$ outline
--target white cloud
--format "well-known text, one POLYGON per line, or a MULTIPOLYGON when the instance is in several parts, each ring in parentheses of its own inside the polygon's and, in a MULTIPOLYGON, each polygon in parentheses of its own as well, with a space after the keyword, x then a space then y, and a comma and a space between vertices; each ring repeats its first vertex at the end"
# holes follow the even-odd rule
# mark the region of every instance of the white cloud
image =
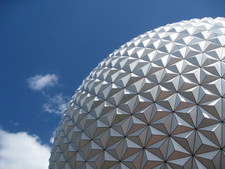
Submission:
POLYGON ((33 90, 41 91, 43 89, 47 87, 54 87, 58 82, 58 76, 55 74, 47 74, 45 75, 38 75, 31 77, 27 79, 29 87, 33 90))
POLYGON ((58 84, 58 76, 55 74, 47 74, 45 75, 38 75, 31 77, 27 79, 29 86, 32 90, 40 91, 47 100, 47 103, 43 104, 43 109, 45 112, 59 114, 57 115, 62 115, 64 112, 67 106, 68 98, 62 94, 58 94, 54 96, 52 96, 45 92, 43 89, 47 87, 53 87, 58 84))
POLYGON ((52 136, 49 141, 52 145, 54 143, 54 139, 56 135, 56 130, 54 130, 53 134, 52 132, 52 136))
POLYGON ((14 126, 19 126, 21 124, 18 122, 16 122, 12 120, 10 120, 10 124, 14 126))
POLYGON ((14 133, 10 133, 1 129, 0 130, 0 168, 5 169, 44 169, 48 168, 50 153, 50 148, 46 145, 41 144, 39 139, 38 136, 34 135, 29 135, 28 133, 24 132, 14 133))
POLYGON ((43 105, 44 112, 45 111, 51 113, 53 113, 61 115, 63 114, 67 106, 68 98, 62 95, 63 94, 59 94, 54 96, 50 98, 49 97, 49 101, 43 105))

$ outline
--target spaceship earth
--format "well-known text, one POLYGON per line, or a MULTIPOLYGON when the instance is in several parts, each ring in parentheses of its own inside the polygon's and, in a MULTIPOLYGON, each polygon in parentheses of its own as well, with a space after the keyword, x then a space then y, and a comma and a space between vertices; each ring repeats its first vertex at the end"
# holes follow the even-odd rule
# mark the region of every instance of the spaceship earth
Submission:
POLYGON ((190 169, 225 168, 225 66, 225 18, 205 18, 201 19, 194 19, 166 25, 145 33, 126 43, 112 53, 94 69, 77 90, 68 105, 57 130, 51 154, 49 169, 84 169, 88 168, 109 169, 146 169, 155 168, 159 169, 182 168, 190 169))

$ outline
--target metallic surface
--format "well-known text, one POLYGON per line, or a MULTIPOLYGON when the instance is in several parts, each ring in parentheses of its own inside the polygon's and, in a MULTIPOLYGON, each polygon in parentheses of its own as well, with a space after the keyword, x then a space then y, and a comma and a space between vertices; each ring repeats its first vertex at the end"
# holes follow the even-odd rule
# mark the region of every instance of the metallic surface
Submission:
POLYGON ((57 130, 52 150, 49 168, 60 169, 99 168, 107 169, 146 168, 187 168, 225 168, 225 126, 224 122, 225 114, 225 18, 203 18, 171 24, 155 29, 137 37, 116 50, 98 65, 83 82, 72 98, 57 130))

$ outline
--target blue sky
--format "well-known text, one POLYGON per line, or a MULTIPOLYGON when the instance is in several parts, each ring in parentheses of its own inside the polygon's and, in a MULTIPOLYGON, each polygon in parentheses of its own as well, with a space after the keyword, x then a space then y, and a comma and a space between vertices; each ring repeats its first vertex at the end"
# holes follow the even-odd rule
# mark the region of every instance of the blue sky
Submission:
MULTIPOLYGON (((3 147, 10 147, 6 140, 16 138, 24 140, 31 139, 35 145, 39 147, 40 152, 46 153, 51 145, 49 141, 61 117, 62 111, 69 99, 84 79, 98 63, 121 45, 135 37, 145 32, 166 24, 194 18, 213 17, 225 17, 225 0, 190 0, 186 1, 176 0, 115 0, 111 1, 107 0, 22 0, 18 1, 14 0, 0 0, 0 75, 1 79, 0 88, 0 138, 6 142, 2 145, 4 152, 17 153, 12 150, 3 147)), ((4 165, 6 160, 10 160, 22 166, 19 162, 4 156, 0 162, 0 167, 4 165)), ((27 164, 29 169, 35 169, 32 165, 27 164)), ((11 169, 9 165, 7 169, 11 169)))

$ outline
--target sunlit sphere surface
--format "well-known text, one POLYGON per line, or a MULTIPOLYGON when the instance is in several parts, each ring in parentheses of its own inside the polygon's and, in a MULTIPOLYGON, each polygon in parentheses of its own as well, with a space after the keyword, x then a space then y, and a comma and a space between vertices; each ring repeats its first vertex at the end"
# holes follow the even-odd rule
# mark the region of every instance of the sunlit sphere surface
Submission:
POLYGON ((171 24, 155 29, 139 36, 126 43, 111 54, 97 66, 83 82, 70 101, 63 117, 56 132, 55 140, 52 148, 49 169, 83 169, 87 168, 110 169, 146 169, 155 168, 159 169, 182 168, 190 169, 225 168, 225 126, 224 122, 225 116, 225 18, 203 18, 171 24))

